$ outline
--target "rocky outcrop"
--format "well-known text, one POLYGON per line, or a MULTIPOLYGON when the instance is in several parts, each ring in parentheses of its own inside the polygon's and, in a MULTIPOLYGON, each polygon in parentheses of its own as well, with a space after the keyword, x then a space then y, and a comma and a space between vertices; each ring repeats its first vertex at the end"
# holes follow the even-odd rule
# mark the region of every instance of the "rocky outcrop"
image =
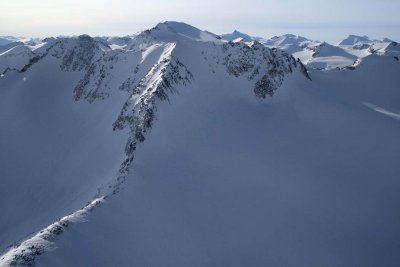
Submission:
MULTIPOLYGON (((138 144, 144 141, 146 133, 152 126, 157 108, 156 105, 156 100, 169 101, 169 94, 175 92, 177 86, 189 84, 193 79, 193 74, 177 59, 172 56, 168 51, 140 82, 130 96, 128 101, 126 101, 119 116, 113 125, 114 130, 120 130, 125 128, 129 128, 131 134, 128 140, 125 148, 126 160, 122 163, 120 171, 119 180, 124 179, 123 177, 127 174, 130 164, 134 157, 134 152, 138 144)), ((114 188, 118 187, 115 184, 114 188)))
POLYGON ((289 55, 281 50, 268 48, 255 40, 251 45, 247 45, 241 42, 229 42, 224 44, 222 49, 224 56, 222 61, 228 73, 237 77, 242 76, 246 77, 249 81, 255 80, 254 91, 255 95, 262 98, 266 98, 268 96, 273 96, 275 90, 277 90, 283 83, 285 75, 292 73, 294 69, 299 68, 302 73, 308 78, 309 78, 307 71, 303 64, 299 61, 296 61, 293 56, 289 55))

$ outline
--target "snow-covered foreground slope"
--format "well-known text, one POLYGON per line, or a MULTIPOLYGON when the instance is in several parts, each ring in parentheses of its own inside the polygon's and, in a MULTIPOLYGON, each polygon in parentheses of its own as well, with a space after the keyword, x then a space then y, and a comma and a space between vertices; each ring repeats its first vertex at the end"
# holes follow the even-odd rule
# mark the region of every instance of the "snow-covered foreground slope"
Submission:
POLYGON ((282 51, 269 49, 258 43, 224 43, 214 35, 180 23, 166 22, 140 34, 111 41, 120 48, 110 46, 106 41, 85 36, 60 40, 35 53, 43 55, 22 72, 8 70, 0 80, 0 150, 2 186, 0 190, 0 207, 3 212, 0 222, 0 245, 4 253, 0 258, 0 265, 80 266, 395 266, 398 262, 400 183, 398 179, 400 150, 400 93, 398 88, 400 65, 393 57, 372 55, 367 57, 353 70, 327 71, 312 70, 308 79, 303 65, 282 51), (24 241, 8 249, 6 247, 16 241, 24 241))
POLYGON ((139 147, 131 172, 121 192, 90 215, 87 223, 72 226, 57 242, 58 249, 39 258, 38 266, 267 266, 394 266, 399 262, 398 243, 400 239, 398 213, 400 198, 399 193, 400 120, 370 108, 369 103, 400 114, 400 93, 398 89, 400 67, 396 61, 386 62, 387 58, 373 57, 357 69, 330 73, 312 72, 312 82, 297 74, 288 79, 272 98, 262 102, 254 97, 244 81, 231 78, 217 80, 209 79, 190 65, 197 83, 179 89, 179 95, 172 96, 169 102, 158 103, 157 120, 143 145, 139 147))

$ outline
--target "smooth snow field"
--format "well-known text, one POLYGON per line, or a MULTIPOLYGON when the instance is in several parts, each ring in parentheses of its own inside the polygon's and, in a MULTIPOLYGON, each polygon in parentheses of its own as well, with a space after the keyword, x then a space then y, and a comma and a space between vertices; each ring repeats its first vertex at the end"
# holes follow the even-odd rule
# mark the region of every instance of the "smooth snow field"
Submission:
POLYGON ((39 266, 110 266, 114 264, 124 266, 395 266, 398 261, 400 183, 398 179, 400 148, 400 125, 398 121, 365 107, 361 101, 370 101, 399 110, 399 98, 398 87, 388 82, 399 69, 398 65, 389 66, 394 70, 381 71, 374 77, 368 77, 367 72, 385 62, 377 58, 375 62, 360 66, 360 70, 328 74, 312 73, 313 82, 292 76, 271 100, 264 102, 255 99, 243 89, 238 89, 236 81, 222 81, 216 87, 205 80, 190 88, 181 88, 170 104, 162 103, 159 108, 157 121, 145 144, 139 148, 133 169, 121 193, 90 215, 87 223, 73 226, 57 243, 58 249, 43 256, 39 261, 39 266))

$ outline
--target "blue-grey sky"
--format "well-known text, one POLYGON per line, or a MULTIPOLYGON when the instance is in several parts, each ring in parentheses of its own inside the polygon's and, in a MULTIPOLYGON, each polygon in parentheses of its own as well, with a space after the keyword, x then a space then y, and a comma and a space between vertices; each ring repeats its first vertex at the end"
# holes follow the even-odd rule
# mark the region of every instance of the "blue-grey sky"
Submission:
POLYGON ((0 35, 7 35, 37 37, 64 35, 75 35, 85 33, 92 35, 125 35, 153 27, 159 22, 170 20, 183 21, 199 28, 208 30, 218 34, 230 32, 236 29, 254 36, 269 37, 286 33, 299 34, 314 39, 324 40, 335 43, 344 38, 349 34, 368 35, 373 38, 387 37, 400 41, 400 0, 278 0, 151 0, 0 0, 0 35))

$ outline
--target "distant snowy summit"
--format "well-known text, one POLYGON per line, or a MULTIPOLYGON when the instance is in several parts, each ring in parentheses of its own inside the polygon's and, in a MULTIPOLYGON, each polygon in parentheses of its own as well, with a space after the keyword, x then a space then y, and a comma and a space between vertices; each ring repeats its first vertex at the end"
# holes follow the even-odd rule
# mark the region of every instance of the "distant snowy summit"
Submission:
POLYGON ((400 45, 396 42, 385 37, 383 40, 377 40, 371 39, 366 36, 362 36, 350 35, 345 39, 339 43, 339 46, 348 50, 351 51, 358 56, 368 55, 370 54, 389 55, 398 56, 400 53, 400 45))
POLYGON ((5 36, 0 36, 0 46, 6 45, 12 43, 18 42, 23 43, 27 45, 34 45, 40 43, 42 40, 39 38, 27 38, 23 37, 5 36))
POLYGON ((254 38, 249 35, 240 32, 236 30, 235 29, 232 33, 226 34, 222 34, 220 37, 224 40, 236 42, 242 41, 245 42, 250 42, 254 40, 254 38))

